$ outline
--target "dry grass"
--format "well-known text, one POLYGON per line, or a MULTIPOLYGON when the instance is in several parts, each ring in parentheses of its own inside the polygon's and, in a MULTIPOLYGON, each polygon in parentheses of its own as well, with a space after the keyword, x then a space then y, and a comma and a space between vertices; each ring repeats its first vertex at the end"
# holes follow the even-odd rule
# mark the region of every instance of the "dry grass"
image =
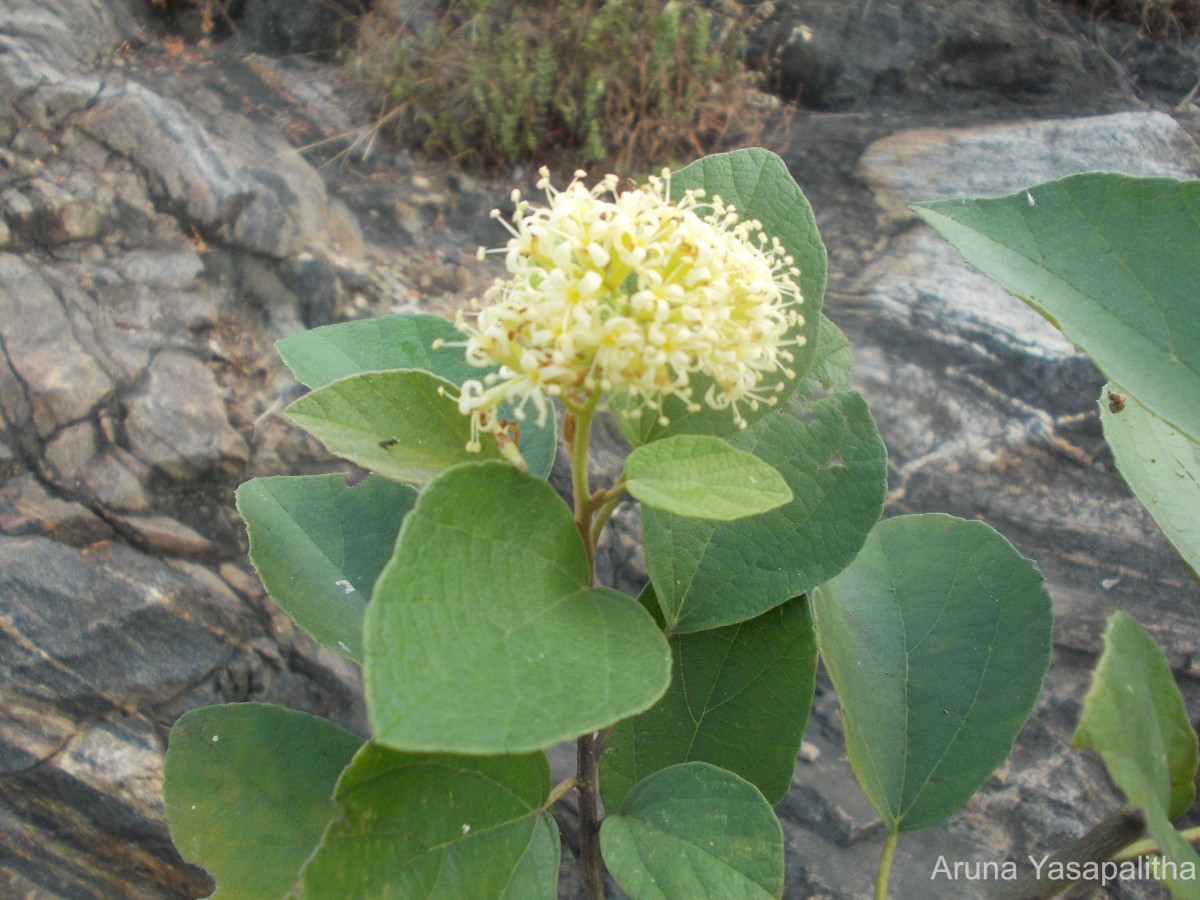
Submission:
POLYGON ((363 18, 353 66, 374 93, 385 130, 406 144, 480 168, 495 169, 550 157, 582 163, 609 159, 622 171, 702 155, 734 128, 742 130, 753 117, 746 99, 752 85, 736 51, 746 26, 739 6, 730 2, 730 13, 717 18, 696 4, 657 0, 532 0, 495 4, 482 0, 452 0, 440 14, 428 16, 425 24, 392 21, 377 12, 363 18))
POLYGON ((1187 39, 1200 34, 1200 0, 1062 0, 1061 4, 1077 9, 1095 18, 1107 18, 1136 25, 1148 36, 1161 39, 1187 39))

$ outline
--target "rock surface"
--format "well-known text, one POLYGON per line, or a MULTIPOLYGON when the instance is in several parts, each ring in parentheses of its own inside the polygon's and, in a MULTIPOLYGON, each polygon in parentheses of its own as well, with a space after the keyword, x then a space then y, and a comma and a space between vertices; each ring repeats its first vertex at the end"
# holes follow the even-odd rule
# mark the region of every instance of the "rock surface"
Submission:
MULTIPOLYGON (((487 281, 472 252, 502 239, 486 211, 505 202, 509 183, 483 183, 386 149, 330 160, 341 144, 296 151, 369 124, 335 68, 255 54, 295 50, 317 15, 280 37, 277 0, 252 5, 248 27, 227 41, 181 15, 182 41, 140 0, 10 0, 0 32, 0 897, 202 897, 212 889, 206 874, 180 860, 166 834, 160 779, 166 732, 180 713, 203 704, 256 698, 324 715, 366 734, 357 670, 314 644, 269 603, 248 566, 231 491, 250 475, 338 470, 316 445, 275 416, 297 389, 270 351, 272 341, 306 326, 395 310, 451 311, 487 281)), ((868 398, 890 451, 889 514, 942 510, 991 522, 1043 568, 1056 605, 1055 661, 1037 710, 1010 759, 958 816, 900 842, 893 896, 986 896, 996 885, 930 883, 935 860, 1022 860, 1069 842, 1118 804, 1098 763, 1067 746, 1107 614, 1120 607, 1140 617, 1167 651, 1193 713, 1200 709, 1200 635, 1196 584, 1113 471, 1094 409, 1102 379, 1088 361, 1045 322, 971 270, 905 209, 914 200, 1022 189, 1044 179, 1092 168, 1200 176, 1194 108, 1163 112, 1183 94, 1170 66, 1199 65, 1194 48, 1148 45, 1107 27, 1093 43, 1080 24, 1034 3, 876 2, 779 4, 765 16, 760 51, 776 58, 781 90, 826 113, 794 112, 781 153, 813 204, 831 259, 826 311, 854 340, 856 385, 868 398), (1122 46, 1138 54, 1117 66, 1122 46)), ((788 897, 868 895, 879 850, 878 824, 845 761, 836 698, 822 681, 790 795, 780 807, 788 844, 788 897)), ((600 560, 607 581, 632 592, 640 584, 636 510, 622 506, 600 560)), ((1111 896, 1157 897, 1147 885, 1123 885, 1111 896)), ((609 467, 619 466, 620 440, 600 441, 609 467)), ((579 884, 568 865, 560 893, 575 896, 579 884)), ((551 761, 565 775, 570 753, 559 747, 551 761)))
MULTIPOLYGON (((1055 655, 1037 710, 1019 738, 1012 758, 954 818, 901 840, 894 885, 897 897, 925 896, 936 859, 1019 861, 1063 846, 1120 804, 1096 760, 1070 749, 1069 741, 1108 614, 1123 608, 1145 623, 1169 657, 1193 714, 1199 708, 1197 584, 1116 473, 1100 432, 1096 403, 1104 380, 1086 357, 1042 318, 965 264, 952 249, 905 211, 917 200, 1011 193, 1052 178, 1102 167, 1142 175, 1200 176, 1200 151, 1181 126, 1162 113, 1139 111, 1101 116, 939 129, 905 129, 866 142, 852 173, 865 190, 850 204, 814 202, 832 261, 825 311, 848 331, 856 353, 855 384, 867 398, 889 450, 889 514, 940 511, 988 521, 1042 568, 1055 606, 1055 655)), ((869 893, 879 835, 857 850, 877 816, 851 789, 853 776, 840 750, 840 720, 831 694, 816 703, 808 738, 823 751, 813 764, 798 763, 794 790, 782 813, 801 825, 795 882, 816 893, 850 897, 869 893)), ((986 897, 1004 885, 942 882, 937 896, 986 897)), ((1120 896, 1158 896, 1156 887, 1125 886, 1120 896)), ((805 162, 803 145, 784 155, 795 172, 805 162)))
MULTIPOLYGON (((202 57, 162 35, 148 3, 10 3, 0 35, 0 578, 0 893, 4 897, 197 897, 211 892, 209 876, 181 861, 167 837, 161 791, 166 732, 179 713, 205 703, 263 698, 325 715, 365 732, 356 670, 315 646, 265 599, 244 558, 231 490, 254 469, 281 471, 314 461, 314 446, 263 414, 291 385, 260 360, 274 338, 336 316, 349 286, 369 291, 379 265, 364 255, 356 218, 328 193, 322 175, 294 151, 289 131, 268 120, 271 112, 298 116, 301 105, 264 64, 202 57), (239 74, 258 95, 232 97, 239 74)), ((337 128, 339 112, 303 109, 337 128)), ((295 93, 311 90, 300 75, 295 93)))
POLYGON ((868 104, 922 108, 927 112, 963 109, 969 102, 1009 108, 1069 104, 1076 112, 1095 111, 1120 102, 1124 91, 1122 71, 1102 51, 1079 40, 1074 23, 1039 1, 982 3, 960 0, 932 3, 915 0, 847 4, 838 0, 812 0, 804 3, 744 4, 759 14, 750 35, 747 59, 763 66, 770 84, 785 98, 819 111, 848 110, 868 104))

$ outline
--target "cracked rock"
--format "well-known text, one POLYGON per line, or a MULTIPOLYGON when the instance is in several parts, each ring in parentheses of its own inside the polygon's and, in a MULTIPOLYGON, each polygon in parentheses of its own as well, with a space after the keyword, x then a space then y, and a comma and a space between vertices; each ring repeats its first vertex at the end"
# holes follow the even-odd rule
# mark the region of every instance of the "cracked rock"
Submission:
POLYGON ((112 537, 112 528, 79 502, 62 500, 51 496, 31 472, 0 483, 0 534, 15 535, 41 535, 66 544, 83 546, 112 537))
POLYGON ((48 436, 59 426, 76 421, 91 413, 114 386, 105 370, 79 343, 59 297, 33 266, 12 254, 0 254, 0 346, 30 405, 32 424, 39 435, 48 436))
POLYGON ((105 453, 93 459, 83 476, 85 487, 101 506, 108 510, 128 512, 139 512, 149 509, 150 503, 144 484, 150 472, 146 466, 121 447, 110 447, 105 453))
POLYGON ((212 372, 192 356, 165 350, 157 355, 148 370, 145 386, 128 399, 125 426, 131 451, 144 463, 175 478, 186 479, 209 470, 217 470, 231 476, 242 472, 249 458, 249 451, 244 439, 230 426, 221 396, 221 391, 212 372))
POLYGON ((183 556, 206 557, 213 555, 217 548, 211 541, 184 525, 166 516, 125 516, 114 519, 131 532, 136 543, 144 547, 147 551, 173 556, 183 556))
POLYGON ((202 678, 230 654, 230 646, 250 625, 247 610, 150 557, 116 543, 81 550, 68 548, 42 537, 0 538, 0 705, 8 717, 0 731, 0 771, 21 771, 37 764, 73 733, 74 724, 121 707, 137 697, 164 699, 202 678), (53 720, 45 715, 49 708, 58 712, 53 720))
POLYGON ((79 128, 114 151, 135 163, 147 176, 152 190, 204 233, 220 237, 230 245, 279 259, 328 242, 350 227, 341 222, 346 217, 340 206, 329 203, 321 177, 284 142, 269 138, 263 144, 251 128, 240 133, 241 143, 234 143, 207 130, 179 103, 132 82, 103 90, 97 103, 79 117, 79 128))

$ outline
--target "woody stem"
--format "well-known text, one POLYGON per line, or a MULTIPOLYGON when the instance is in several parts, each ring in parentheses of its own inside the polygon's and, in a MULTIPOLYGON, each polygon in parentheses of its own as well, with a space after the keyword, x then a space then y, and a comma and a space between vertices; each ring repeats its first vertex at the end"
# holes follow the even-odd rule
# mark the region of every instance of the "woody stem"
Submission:
MULTIPOLYGON (((577 740, 577 772, 575 778, 575 788, 578 794, 580 865, 582 879, 588 900, 604 900, 603 867, 599 846, 600 812, 597 764, 597 735, 588 733, 577 740)), ((571 465, 575 521, 586 551, 589 571, 589 585, 595 582, 595 546, 593 532, 594 501, 589 487, 588 470, 588 447, 592 422, 598 402, 598 396, 577 407, 569 407, 564 425, 565 437, 571 465)))

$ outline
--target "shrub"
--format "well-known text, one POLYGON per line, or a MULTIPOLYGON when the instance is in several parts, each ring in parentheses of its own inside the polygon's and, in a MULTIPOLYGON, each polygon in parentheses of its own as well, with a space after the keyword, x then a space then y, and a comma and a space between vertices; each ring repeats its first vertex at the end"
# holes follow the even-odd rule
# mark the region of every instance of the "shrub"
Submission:
MULTIPOLYGON (((1041 687, 1052 652, 1052 605, 1039 570, 986 524, 933 513, 880 518, 887 493, 887 453, 864 399, 853 390, 849 341, 821 310, 828 263, 811 208, 779 157, 751 148, 698 161, 638 191, 620 191, 617 176, 556 190, 541 171, 547 206, 516 199, 504 255, 508 272, 457 325, 425 313, 346 322, 287 337, 276 346, 297 379, 312 389, 285 412, 335 454, 373 473, 352 488, 341 474, 255 478, 237 490, 252 561, 272 599, 325 648, 361 665, 373 736, 366 741, 329 721, 267 704, 237 703, 192 710, 174 724, 164 767, 164 806, 179 853, 215 875, 222 897, 557 898, 564 838, 590 900, 605 900, 604 868, 632 900, 784 896, 786 840, 773 808, 787 795, 813 697, 818 652, 838 697, 850 763, 885 829, 874 897, 885 898, 898 839, 954 815, 1007 757, 1041 687), (640 503, 648 586, 635 598, 595 582, 596 542, 624 496, 640 503), (606 405, 633 448, 612 482, 588 468, 591 424, 606 405), (577 773, 554 785, 544 749, 577 738, 577 773), (572 486, 570 504, 547 481, 559 446, 557 404, 572 486), (553 809, 574 792, 578 827, 553 809)), ((947 199, 911 207, 973 263, 1052 320, 1114 379, 1101 395, 1103 429, 1121 472, 1193 570, 1200 571, 1200 323, 1192 289, 1200 272, 1200 183, 1087 172, 997 199, 947 199)), ((1200 829, 1172 826, 1193 807, 1200 751, 1169 662, 1131 615, 1113 614, 1071 744, 1097 753, 1129 804, 1080 838, 995 897, 1049 897, 1078 880, 1164 880, 1175 898, 1195 900, 1200 829)), ((1017 881, 1018 863, 1010 857, 981 878, 1017 881)), ((930 876, 962 877, 939 856, 930 876)))
POLYGON ((404 143, 484 168, 496 168, 566 150, 580 162, 614 159, 623 167, 697 154, 721 138, 744 113, 743 104, 750 82, 737 53, 746 18, 734 3, 719 16, 690 3, 622 0, 534 0, 513 4, 471 0, 455 0, 437 5, 428 0, 402 22, 379 11, 364 16, 354 62, 356 69, 376 91, 381 120, 404 143))

